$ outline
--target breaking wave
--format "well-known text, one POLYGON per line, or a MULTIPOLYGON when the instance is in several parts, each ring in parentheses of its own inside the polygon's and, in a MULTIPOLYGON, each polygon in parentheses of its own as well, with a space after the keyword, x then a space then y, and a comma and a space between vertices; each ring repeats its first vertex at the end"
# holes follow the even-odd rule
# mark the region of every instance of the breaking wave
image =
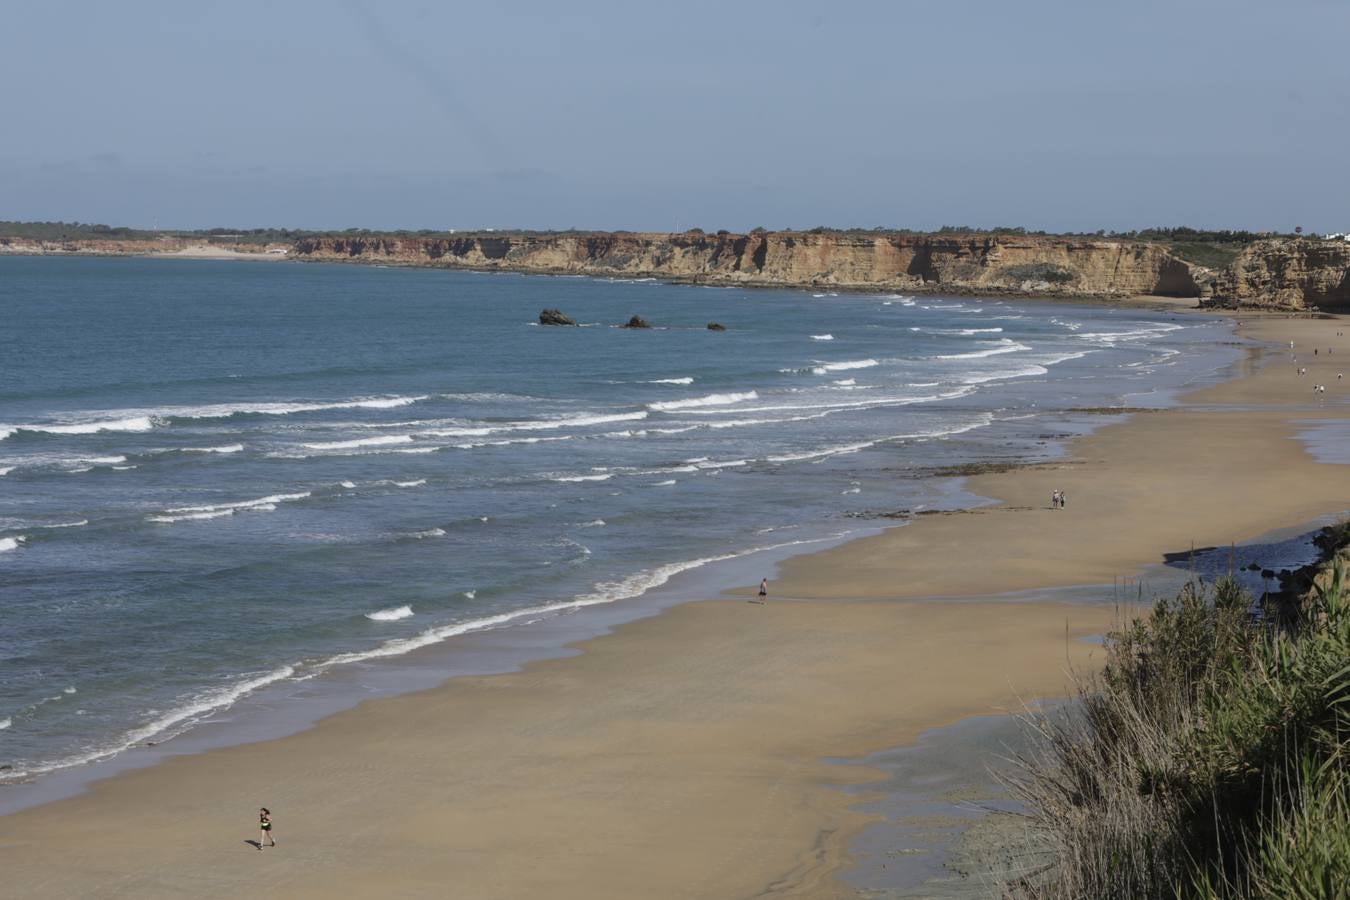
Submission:
POLYGON ((758 399, 758 393, 752 390, 747 392, 716 394, 712 394, 700 397, 680 400, 655 402, 648 404, 648 408, 654 411, 665 412, 693 408, 713 406, 725 406, 752 400, 758 399))
POLYGON ((412 608, 408 605, 405 605, 397 607, 378 610, 365 614, 365 618, 374 621, 396 621, 410 617, 414 615, 412 608))
POLYGON ((868 359, 819 364, 812 367, 811 372, 817 375, 825 375, 833 372, 874 367, 879 365, 877 359, 868 359))

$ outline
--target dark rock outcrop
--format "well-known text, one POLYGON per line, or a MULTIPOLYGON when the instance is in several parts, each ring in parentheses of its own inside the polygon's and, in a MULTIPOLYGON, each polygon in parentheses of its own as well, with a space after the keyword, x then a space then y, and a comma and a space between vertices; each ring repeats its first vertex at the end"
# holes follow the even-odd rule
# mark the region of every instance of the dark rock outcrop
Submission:
POLYGON ((557 309, 551 308, 542 310, 539 316, 539 323, 542 325, 561 326, 575 326, 577 323, 557 309))
POLYGON ((726 326, 720 323, 714 322, 707 323, 707 330, 714 331, 727 331, 726 326))
POLYGON ((648 321, 637 315, 633 315, 630 320, 620 327, 631 329, 644 329, 653 327, 648 321))

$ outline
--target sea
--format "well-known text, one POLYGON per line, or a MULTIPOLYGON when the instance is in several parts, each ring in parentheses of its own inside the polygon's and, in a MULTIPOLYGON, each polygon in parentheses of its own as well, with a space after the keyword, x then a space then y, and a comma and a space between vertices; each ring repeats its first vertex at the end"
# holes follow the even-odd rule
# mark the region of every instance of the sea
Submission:
POLYGON ((464 637, 530 627, 538 635, 590 608, 623 609, 658 591, 716 596, 693 575, 727 570, 728 586, 772 574, 767 561, 898 524, 895 514, 984 502, 963 492, 959 466, 1054 459, 1070 438, 1117 418, 1102 407, 1167 406, 1182 388, 1213 380, 1242 353, 1226 322, 1184 313, 1088 303, 741 288, 357 265, 120 258, 0 257, 0 780, 24 781, 137 753, 211 723, 246 720, 250 703, 296 684, 343 684, 343 674, 394 665, 452 671, 464 637), (544 307, 561 309, 581 327, 539 326, 544 307), (651 329, 618 328, 634 314, 651 321, 651 329))

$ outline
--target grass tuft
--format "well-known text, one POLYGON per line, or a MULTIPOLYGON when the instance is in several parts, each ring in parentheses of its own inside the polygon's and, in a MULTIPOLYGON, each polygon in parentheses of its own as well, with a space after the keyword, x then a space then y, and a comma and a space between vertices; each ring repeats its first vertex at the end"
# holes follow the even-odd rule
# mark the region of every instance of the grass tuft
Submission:
POLYGON ((1054 714, 1028 716, 1033 748, 1018 760, 1008 785, 1028 809, 1028 859, 1043 861, 1005 887, 1008 895, 1041 898, 1163 898, 1350 897, 1350 605, 1340 547, 1346 544, 1346 528, 1331 533, 1337 546, 1330 562, 1311 579, 1311 588, 1277 616, 1253 614, 1253 602, 1234 580, 1224 579, 1210 586, 1189 585, 1175 598, 1164 599, 1107 637, 1107 660, 1102 672, 1082 682, 1077 703, 1054 714))

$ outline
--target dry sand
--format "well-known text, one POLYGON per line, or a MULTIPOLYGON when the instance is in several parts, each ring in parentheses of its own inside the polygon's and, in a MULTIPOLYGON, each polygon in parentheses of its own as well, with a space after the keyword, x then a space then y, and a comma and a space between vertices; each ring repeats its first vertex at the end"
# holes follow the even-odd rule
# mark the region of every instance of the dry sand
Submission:
POLYGON ((257 260, 275 261, 288 259, 287 254, 265 252, 262 248, 256 251, 240 251, 217 245, 205 244, 194 244, 175 249, 153 252, 146 255, 155 258, 211 259, 257 260))
POLYGON ((851 896, 832 876, 846 863, 846 838, 866 821, 833 786, 866 777, 865 770, 824 763, 824 756, 855 756, 911 740, 924 729, 1017 706, 1021 699, 1063 693, 1067 667, 1091 665, 1092 646, 1072 638, 1105 630, 1113 616, 1109 606, 912 599, 927 596, 975 596, 1133 575, 1166 552, 1239 540, 1345 508, 1350 466, 1319 465, 1292 436, 1299 420, 1344 415, 1350 385, 1335 380, 1337 322, 1269 318, 1243 328, 1275 345, 1324 348, 1299 378, 1285 349, 1252 354, 1244 377, 1191 395, 1181 410, 1139 415, 1075 443, 1065 464, 971 478, 970 489, 1002 502, 977 512, 921 518, 898 530, 789 562, 767 606, 724 599, 686 604, 585 643, 577 657, 532 664, 519 674, 458 679, 431 691, 368 702, 290 738, 185 757, 99 783, 83 796, 0 818, 0 866, 8 891, 23 897, 215 896, 553 898, 851 896), (274 810, 280 847, 260 853, 245 844, 260 804, 274 810), (1047 508, 1054 488, 1068 491, 1068 509, 1047 508), (1328 384, 1324 402, 1312 394, 1313 383, 1328 384))

